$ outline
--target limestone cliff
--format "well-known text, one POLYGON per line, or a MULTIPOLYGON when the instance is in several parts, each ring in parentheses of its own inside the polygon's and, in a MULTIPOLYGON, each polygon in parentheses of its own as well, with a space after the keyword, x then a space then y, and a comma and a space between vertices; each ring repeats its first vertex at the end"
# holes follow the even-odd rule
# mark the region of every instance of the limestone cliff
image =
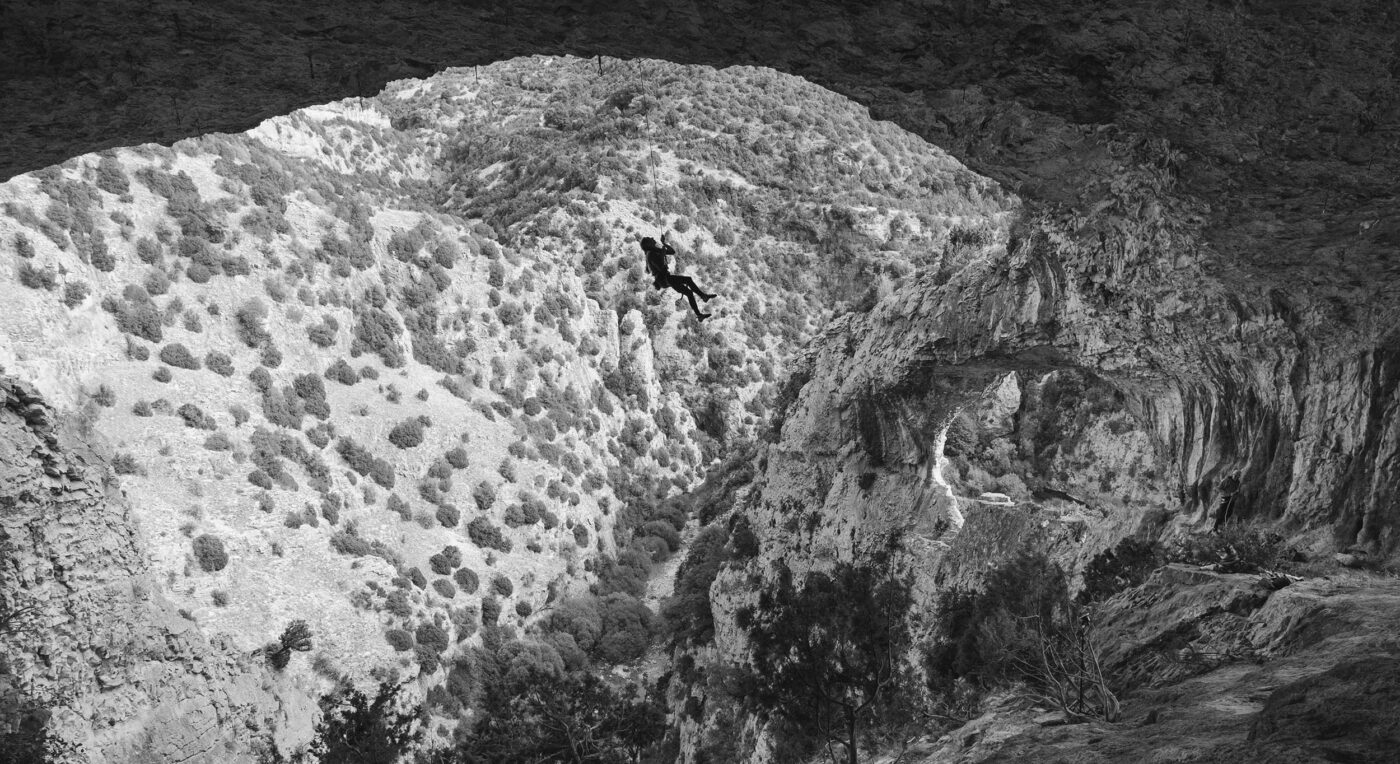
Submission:
MULTIPOLYGON (((805 366, 796 367, 754 494, 739 507, 760 537, 758 561, 729 566, 713 584, 717 654, 742 665, 747 648, 738 615, 781 562, 796 575, 842 561, 883 562, 915 584, 915 621, 932 616, 939 591, 976 586, 988 569, 1029 548, 1046 551, 1072 572, 1126 536, 1160 540, 1209 529, 1215 523, 1224 475, 1239 472, 1233 518, 1279 530, 1309 557, 1325 559, 1344 549, 1361 550, 1375 560, 1395 555, 1395 476, 1390 469, 1398 430, 1393 307, 1373 304, 1343 327, 1330 320, 1332 307, 1289 297, 1282 290, 1248 294, 1231 290, 1212 265, 1219 255, 1197 224, 1198 201, 1172 194, 1167 173, 1150 163, 1124 162, 1109 171, 1114 188, 1133 189, 1085 213, 1030 207, 951 274, 925 273, 868 312, 839 317, 811 344, 805 366)), ((1312 651, 1297 672, 1349 675, 1341 649, 1312 651)), ((1244 735, 1247 715, 1262 712, 1256 703, 1222 735, 1244 735)), ((765 736, 757 733, 750 756, 767 761, 765 736)), ((1050 755, 1032 744, 1016 756, 1050 755)), ((1151 637, 1129 628, 1119 640, 1151 637)))
POLYGON ((301 743, 309 736, 315 705, 263 669, 260 657, 239 654, 221 641, 209 639, 166 600, 151 570, 127 507, 104 456, 91 445, 75 417, 60 417, 29 385, 4 377, 0 385, 0 584, 11 607, 34 607, 13 632, 0 637, 7 660, 0 681, 11 690, 21 686, 40 706, 49 710, 48 734, 59 742, 63 761, 124 762, 140 760, 206 762, 253 761, 251 750, 268 745, 276 737, 301 743))

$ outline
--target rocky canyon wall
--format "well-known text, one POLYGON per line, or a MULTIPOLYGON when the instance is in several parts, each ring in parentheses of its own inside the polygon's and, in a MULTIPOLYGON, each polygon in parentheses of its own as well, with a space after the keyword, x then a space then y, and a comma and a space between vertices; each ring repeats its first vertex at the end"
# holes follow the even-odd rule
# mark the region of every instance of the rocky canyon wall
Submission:
MULTIPOLYGON (((1 637, 8 660, 0 675, 8 700, 22 693, 48 714, 47 733, 64 753, 57 761, 125 762, 140 761, 231 762, 255 760, 253 752, 279 742, 303 743, 309 738, 316 708, 313 700, 264 668, 261 657, 240 654, 217 639, 210 639, 162 596, 162 582, 153 579, 138 533, 104 455, 89 445, 77 417, 59 415, 28 385, 8 377, 0 379, 0 583, 8 609, 25 611, 1 637)), ((6 723, 24 723, 17 715, 6 723)))

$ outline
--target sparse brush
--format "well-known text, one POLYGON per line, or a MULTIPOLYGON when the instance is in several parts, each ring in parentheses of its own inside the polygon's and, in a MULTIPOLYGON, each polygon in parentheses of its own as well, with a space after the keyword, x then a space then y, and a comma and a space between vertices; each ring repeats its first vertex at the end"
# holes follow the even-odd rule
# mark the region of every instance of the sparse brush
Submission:
POLYGON ((269 663, 276 670, 280 670, 286 667, 290 660, 292 651, 306 652, 312 649, 312 633, 307 623, 303 620, 298 619, 293 621, 288 625, 279 639, 265 646, 263 652, 269 663))

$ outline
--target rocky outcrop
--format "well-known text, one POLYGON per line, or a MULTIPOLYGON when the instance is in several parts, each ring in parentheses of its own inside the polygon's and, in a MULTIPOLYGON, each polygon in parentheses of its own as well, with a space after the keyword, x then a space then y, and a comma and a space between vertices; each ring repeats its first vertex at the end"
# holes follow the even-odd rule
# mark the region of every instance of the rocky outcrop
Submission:
POLYGON ((1134 762, 1149 752, 1153 761, 1271 762, 1392 761, 1396 744, 1394 631, 1400 595, 1393 579, 1358 574, 1299 582, 1271 594, 1257 585, 1257 576, 1230 575, 1174 566, 1159 571, 1147 582, 1104 603, 1099 636, 1114 661, 1133 655, 1132 689, 1121 697, 1129 714, 1122 724, 1066 723, 1064 716, 1035 701, 1007 696, 994 701, 984 715, 931 744, 912 760, 939 764, 1001 761, 1134 762))
POLYGON ((137 761, 224 762, 253 761, 252 750, 299 728, 304 740, 314 706, 262 668, 260 657, 241 655, 219 640, 211 640, 161 595, 162 583, 153 579, 136 529, 104 455, 91 445, 77 417, 60 417, 28 384, 0 377, 0 589, 9 608, 32 608, 10 633, 0 633, 5 662, 0 682, 12 689, 22 684, 33 702, 49 711, 48 732, 67 752, 62 761, 118 762, 137 761))

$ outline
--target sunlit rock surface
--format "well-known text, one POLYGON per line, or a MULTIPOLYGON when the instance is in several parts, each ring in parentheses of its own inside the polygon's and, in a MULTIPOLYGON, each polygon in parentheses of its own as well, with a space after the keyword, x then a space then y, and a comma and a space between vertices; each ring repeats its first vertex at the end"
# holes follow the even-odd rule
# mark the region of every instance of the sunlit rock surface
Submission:
POLYGON ((265 670, 261 655, 237 652, 224 639, 210 639, 167 600, 163 583, 152 576, 143 544, 132 523, 127 505, 105 462, 110 457, 92 449, 71 419, 60 416, 28 385, 7 377, 0 380, 0 584, 10 607, 33 607, 14 632, 1 636, 9 661, 0 679, 9 694, 20 690, 51 713, 48 732, 72 753, 71 761, 122 762, 141 760, 205 762, 255 761, 252 750, 269 742, 273 728, 292 738, 309 738, 314 709, 295 691, 283 697, 284 681, 265 670))

